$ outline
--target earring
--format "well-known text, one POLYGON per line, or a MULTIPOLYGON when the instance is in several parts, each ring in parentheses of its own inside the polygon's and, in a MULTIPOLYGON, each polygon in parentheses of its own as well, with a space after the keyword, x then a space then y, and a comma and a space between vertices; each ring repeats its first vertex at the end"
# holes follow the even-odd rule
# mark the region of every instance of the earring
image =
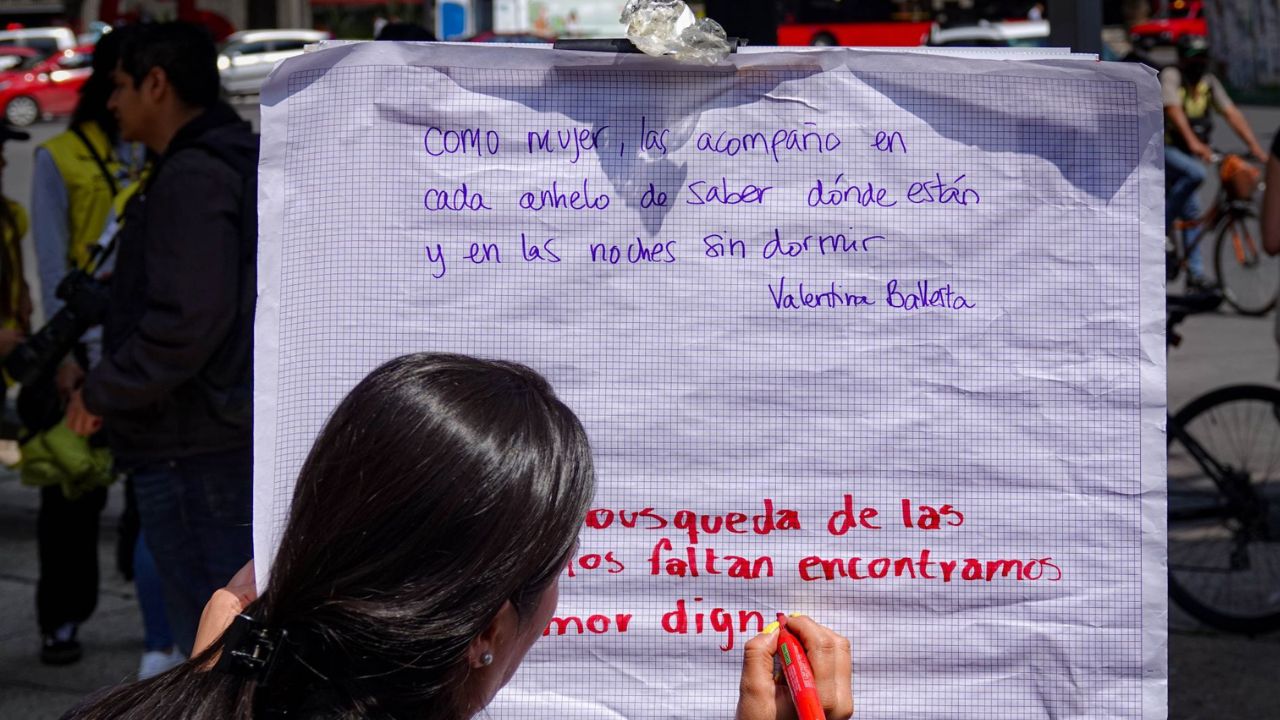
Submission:
POLYGON ((491 666, 494 660, 494 656, 490 652, 486 652, 481 655, 480 660, 480 664, 485 667, 491 666))

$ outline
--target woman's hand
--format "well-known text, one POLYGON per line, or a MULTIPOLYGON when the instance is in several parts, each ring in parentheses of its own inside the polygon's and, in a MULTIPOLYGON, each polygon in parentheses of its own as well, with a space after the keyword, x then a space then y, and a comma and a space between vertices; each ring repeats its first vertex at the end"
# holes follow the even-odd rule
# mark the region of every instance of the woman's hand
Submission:
POLYGON ((255 579, 254 561, 252 559, 237 572, 224 588, 215 591, 203 610, 192 651, 192 657, 197 656, 211 645, 219 638, 243 610, 257 598, 255 579))
MULTIPOLYGON (((854 713, 851 686, 852 667, 850 643, 846 638, 803 615, 787 619, 787 628, 803 645, 812 668, 824 711, 828 720, 846 720, 854 713)), ((775 681, 774 668, 779 631, 757 635, 745 645, 736 720, 790 720, 798 717, 784 681, 775 681)))

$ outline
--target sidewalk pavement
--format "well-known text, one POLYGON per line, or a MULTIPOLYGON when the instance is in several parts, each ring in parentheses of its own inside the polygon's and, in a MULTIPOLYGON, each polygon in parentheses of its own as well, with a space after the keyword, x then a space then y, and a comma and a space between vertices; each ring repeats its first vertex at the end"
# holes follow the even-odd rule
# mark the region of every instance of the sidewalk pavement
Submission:
POLYGON ((34 607, 35 582, 38 576, 35 536, 39 491, 19 484, 16 474, 0 467, 0 605, 5 611, 0 616, 0 720, 56 720, 88 693, 120 681, 133 679, 143 649, 142 625, 132 582, 125 581, 115 567, 115 526, 123 507, 123 486, 112 486, 109 504, 103 514, 99 547, 100 593, 96 612, 81 628, 79 638, 86 651, 82 662, 64 667, 47 667, 38 661, 40 642, 34 607))
MULTIPOLYGON (((142 626, 132 583, 124 580, 114 568, 115 526, 123 505, 122 488, 113 486, 109 505, 103 514, 99 554, 102 579, 98 609, 79 634, 86 653, 81 663, 64 667, 47 667, 38 662, 39 637, 34 614, 34 593, 37 574, 35 531, 38 492, 19 484, 16 474, 0 468, 0 606, 6 610, 0 617, 0 720, 56 720, 86 694, 110 684, 133 679, 142 650, 142 626)), ((1199 627, 1174 607, 1170 615, 1170 718, 1177 720, 1216 720, 1226 717, 1257 720, 1280 716, 1280 633, 1254 639, 1225 635, 1199 627)))

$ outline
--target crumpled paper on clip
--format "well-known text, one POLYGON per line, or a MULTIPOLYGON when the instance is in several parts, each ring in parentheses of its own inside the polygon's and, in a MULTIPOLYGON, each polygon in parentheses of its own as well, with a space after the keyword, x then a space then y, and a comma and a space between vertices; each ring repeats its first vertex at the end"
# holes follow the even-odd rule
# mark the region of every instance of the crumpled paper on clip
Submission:
POLYGON ((717 22, 708 18, 696 20, 692 11, 683 0, 628 0, 621 16, 621 22, 627 25, 627 37, 641 51, 652 56, 671 56, 678 60, 711 65, 723 60, 731 50, 725 31, 717 22))

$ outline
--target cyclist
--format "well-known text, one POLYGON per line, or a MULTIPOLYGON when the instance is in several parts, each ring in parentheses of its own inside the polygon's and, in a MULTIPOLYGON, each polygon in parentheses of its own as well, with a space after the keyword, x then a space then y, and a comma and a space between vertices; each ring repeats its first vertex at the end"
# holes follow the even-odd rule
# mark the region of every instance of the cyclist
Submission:
MULTIPOLYGON (((1209 46, 1204 37, 1186 36, 1178 42, 1178 63, 1160 71, 1166 130, 1166 229, 1171 228, 1175 220, 1193 220, 1201 215, 1196 193, 1207 174, 1203 162, 1210 162, 1213 154, 1208 142, 1213 123, 1213 111, 1217 111, 1248 148, 1250 155, 1264 163, 1266 156, 1243 115, 1231 100, 1219 80, 1209 70, 1209 46)), ((1199 246, 1193 245, 1195 228, 1188 228, 1184 240, 1189 250, 1188 265, 1190 286, 1206 286, 1199 246)))

